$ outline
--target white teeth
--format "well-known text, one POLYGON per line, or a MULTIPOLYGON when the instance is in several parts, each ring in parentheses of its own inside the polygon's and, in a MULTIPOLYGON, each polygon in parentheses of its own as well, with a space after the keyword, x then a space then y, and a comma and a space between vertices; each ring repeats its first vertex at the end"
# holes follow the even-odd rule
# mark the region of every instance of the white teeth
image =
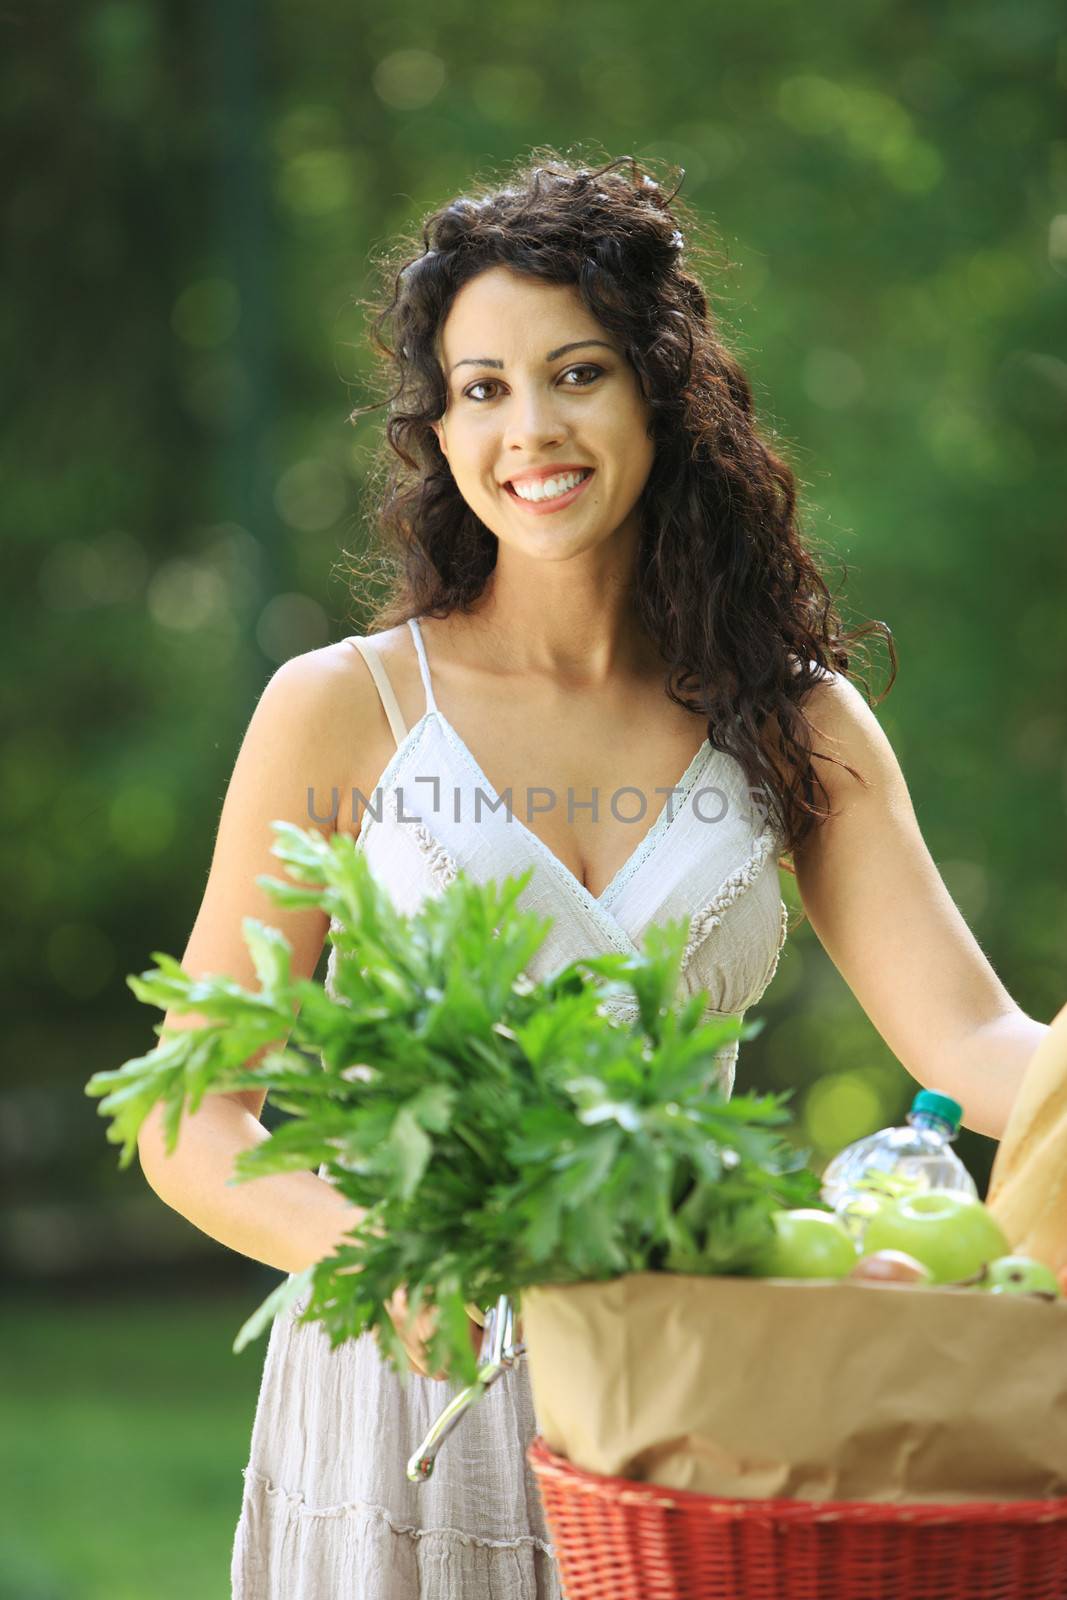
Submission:
POLYGON ((569 473, 545 480, 539 484, 532 483, 519 485, 512 484, 512 489, 519 497, 529 501, 540 501, 560 496, 573 488, 590 474, 588 470, 569 473))

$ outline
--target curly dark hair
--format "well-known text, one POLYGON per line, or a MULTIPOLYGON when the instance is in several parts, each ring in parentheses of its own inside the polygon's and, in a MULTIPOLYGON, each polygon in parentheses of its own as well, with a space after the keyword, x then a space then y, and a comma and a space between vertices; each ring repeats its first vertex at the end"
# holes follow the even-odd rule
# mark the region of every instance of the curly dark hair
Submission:
POLYGON ((540 147, 499 181, 490 180, 432 212, 422 224, 421 246, 406 236, 377 259, 384 276, 377 298, 357 301, 373 315, 372 336, 388 395, 351 412, 350 418, 387 406, 385 435, 370 469, 365 516, 370 536, 361 556, 346 552, 354 608, 385 578, 385 594, 362 625, 373 634, 419 616, 470 610, 495 566, 499 541, 463 500, 431 426, 447 409, 447 379, 437 352, 439 333, 459 289, 482 271, 497 264, 553 284, 574 284, 590 313, 621 342, 650 409, 654 462, 638 503, 640 536, 634 581, 636 614, 663 657, 667 697, 705 717, 711 745, 734 755, 778 830, 784 859, 832 812, 813 760, 836 760, 814 750, 802 703, 825 669, 848 675, 848 645, 876 630, 885 636, 897 676, 891 629, 875 621, 845 634, 828 588, 797 530, 797 477, 757 429, 751 385, 708 309, 705 287, 686 263, 701 239, 688 209, 628 155, 591 170, 540 147))

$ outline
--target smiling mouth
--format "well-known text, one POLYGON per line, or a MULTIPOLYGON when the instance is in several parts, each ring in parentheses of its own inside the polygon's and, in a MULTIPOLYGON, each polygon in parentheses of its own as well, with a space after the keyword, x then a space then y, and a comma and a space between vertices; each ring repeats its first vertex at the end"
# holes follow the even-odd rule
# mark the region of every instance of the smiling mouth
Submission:
POLYGON ((513 501, 527 510, 538 513, 549 512, 569 505, 583 490, 594 474, 595 469, 586 469, 583 477, 579 483, 557 495, 546 498, 528 500, 518 494, 509 480, 504 485, 505 491, 513 501))

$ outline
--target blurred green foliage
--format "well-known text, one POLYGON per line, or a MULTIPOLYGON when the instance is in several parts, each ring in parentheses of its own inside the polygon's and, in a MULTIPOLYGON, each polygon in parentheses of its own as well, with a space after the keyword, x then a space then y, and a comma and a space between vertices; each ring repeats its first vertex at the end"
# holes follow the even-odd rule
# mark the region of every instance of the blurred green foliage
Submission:
POLYGON ((262 1366, 262 1342, 235 1359, 231 1346, 249 1306, 228 1291, 209 1302, 182 1302, 178 1297, 125 1298, 94 1306, 35 1295, 4 1306, 5 1359, 0 1377, 0 1401, 7 1439, 18 1444, 5 1450, 0 1515, 0 1600, 224 1600, 229 1594, 228 1570, 248 1454, 248 1437, 262 1366))
MULTIPOLYGON (((10 573, 4 629, 14 670, 0 679, 5 729, 3 863, 9 908, 2 937, 10 992, 0 1134, 9 1204, 8 1267, 31 1274, 127 1267, 138 1251, 120 1230, 79 1251, 71 1229, 135 1199, 81 1084, 147 1045, 151 1020, 122 981, 158 948, 181 954, 203 890, 222 796, 244 726, 267 677, 282 660, 352 631, 337 560, 355 536, 374 417, 348 425, 369 367, 360 297, 373 248, 472 180, 539 144, 595 161, 626 153, 686 168, 684 188, 734 265, 708 290, 755 384, 761 416, 800 475, 809 531, 831 575, 846 561, 845 611, 888 620, 897 638, 901 676, 879 715, 903 765, 930 850, 987 954, 1022 1007, 1045 1021, 1066 997, 1067 881, 1062 870, 1067 752, 1065 597, 1067 148, 1060 115, 1067 60, 1053 0, 824 5, 817 14, 772 0, 725 8, 681 0, 668 16, 619 0, 559 12, 522 0, 486 10, 455 3, 396 9, 305 0, 257 10, 246 0, 188 9, 145 0, 9 8, 0 105, 7 140, 6 293, 0 301, 14 401, 0 442, 10 573)), ((742 1054, 739 1086, 796 1087, 804 1134, 823 1153, 904 1112, 911 1087, 806 926, 793 935, 761 1010, 769 1026, 742 1054)), ((982 1178, 993 1147, 965 1133, 960 1152, 982 1178)))

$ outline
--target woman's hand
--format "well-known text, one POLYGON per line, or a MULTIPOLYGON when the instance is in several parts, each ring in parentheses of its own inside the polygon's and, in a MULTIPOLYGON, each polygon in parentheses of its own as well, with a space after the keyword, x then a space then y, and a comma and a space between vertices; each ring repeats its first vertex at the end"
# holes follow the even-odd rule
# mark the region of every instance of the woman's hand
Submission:
MULTIPOLYGON (((424 1306, 413 1319, 409 1311, 406 1286, 401 1285, 386 1303, 386 1308, 408 1355, 409 1369, 421 1376, 447 1382, 447 1375, 442 1372, 430 1373, 429 1368, 427 1345, 437 1325, 438 1310, 437 1306, 424 1306)), ((476 1356, 480 1354, 484 1330, 468 1314, 467 1323, 472 1350, 476 1356)))

